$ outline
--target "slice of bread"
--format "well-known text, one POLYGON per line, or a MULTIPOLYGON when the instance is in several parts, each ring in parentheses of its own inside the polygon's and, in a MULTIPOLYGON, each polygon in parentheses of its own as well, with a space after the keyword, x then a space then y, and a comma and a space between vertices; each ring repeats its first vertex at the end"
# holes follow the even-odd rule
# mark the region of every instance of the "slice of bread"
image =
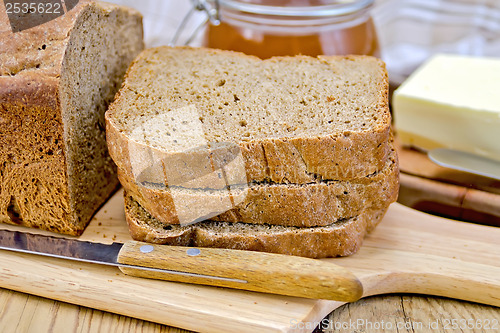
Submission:
POLYGON ((369 209, 362 212, 357 216, 339 221, 326 226, 305 228, 237 223, 207 221, 186 226, 165 224, 153 217, 125 191, 125 213, 131 235, 136 240, 154 243, 181 246, 210 247, 269 252, 315 258, 346 256, 355 253, 361 245, 365 235, 379 223, 385 213, 387 207, 376 209, 369 209))
POLYGON ((322 181, 306 184, 251 184, 247 186, 230 186, 224 189, 212 190, 174 186, 166 186, 150 183, 139 183, 122 169, 118 169, 119 180, 124 187, 144 209, 157 219, 166 224, 186 224, 207 219, 232 223, 238 222, 302 227, 323 226, 330 225, 332 222, 360 215, 363 210, 385 208, 397 199, 399 184, 399 172, 396 152, 393 148, 385 166, 382 170, 366 177, 339 181, 322 181))
MULTIPOLYGON (((110 153, 116 164, 127 173, 136 175, 152 165, 137 166, 138 161, 154 157, 152 162, 167 165, 173 160, 179 160, 179 166, 188 161, 194 165, 206 165, 196 161, 197 155, 202 161, 206 156, 203 147, 217 147, 225 143, 241 151, 247 182, 259 182, 305 184, 322 180, 345 180, 365 177, 383 169, 390 151, 389 139, 391 118, 388 106, 388 78, 383 62, 373 57, 361 56, 280 57, 264 60, 234 52, 185 47, 181 48, 159 47, 143 51, 132 64, 127 73, 124 84, 106 115, 107 136, 110 153)), ((181 173, 202 173, 206 169, 184 171, 183 167, 172 167, 183 177, 188 179, 193 175, 181 173)), ((210 184, 198 184, 206 188, 210 184)))
MULTIPOLYGON (((65 14, 43 24, 18 32, 12 32, 5 6, 0 6, 0 222, 36 228, 72 235, 81 234, 95 212, 119 186, 116 174, 116 167, 109 155, 106 141, 104 113, 120 87, 127 69, 132 61, 144 47, 143 40, 142 17, 140 13, 130 8, 98 2, 82 0, 65 14)), ((31 15, 21 13, 24 19, 34 20, 31 15)), ((44 18, 52 16, 45 12, 44 18)))

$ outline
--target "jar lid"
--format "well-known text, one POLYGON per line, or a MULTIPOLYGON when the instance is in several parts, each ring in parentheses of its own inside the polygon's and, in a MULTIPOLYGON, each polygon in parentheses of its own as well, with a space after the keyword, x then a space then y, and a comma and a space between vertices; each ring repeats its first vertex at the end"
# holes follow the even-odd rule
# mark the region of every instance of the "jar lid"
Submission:
POLYGON ((369 7, 373 4, 374 0, 336 0, 310 1, 311 5, 305 5, 301 4, 295 5, 293 1, 285 1, 281 0, 267 1, 264 5, 261 0, 218 0, 220 8, 224 8, 252 14, 276 16, 303 17, 326 17, 348 15, 361 11, 369 7))

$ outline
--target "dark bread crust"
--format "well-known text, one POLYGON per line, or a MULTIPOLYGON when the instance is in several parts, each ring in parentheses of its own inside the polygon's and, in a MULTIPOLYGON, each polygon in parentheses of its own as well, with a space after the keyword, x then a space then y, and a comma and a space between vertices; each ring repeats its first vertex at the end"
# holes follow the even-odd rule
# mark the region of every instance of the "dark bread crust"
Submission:
MULTIPOLYGON (((21 32, 11 33, 4 6, 0 6, 0 111, 0 205, 0 222, 27 226, 72 235, 80 235, 94 213, 115 190, 119 184, 116 175, 116 169, 107 152, 103 126, 87 129, 90 139, 83 143, 75 134, 77 129, 68 124, 68 119, 94 118, 103 113, 110 100, 105 94, 87 97, 89 109, 69 103, 69 95, 77 95, 78 91, 65 92, 68 82, 68 69, 81 72, 81 78, 70 78, 83 85, 86 78, 96 90, 114 89, 112 97, 118 88, 101 82, 92 82, 87 72, 75 63, 75 57, 68 57, 76 40, 81 40, 82 25, 90 18, 101 21, 102 25, 86 27, 85 34, 96 41, 92 47, 99 47, 98 41, 103 35, 97 28, 108 27, 124 17, 131 23, 120 32, 114 40, 118 41, 122 33, 130 35, 124 50, 130 53, 128 57, 134 57, 142 48, 142 43, 136 43, 132 37, 142 33, 141 17, 138 12, 118 6, 82 0, 68 13, 42 25, 21 32), (87 161, 84 164, 74 156, 87 161), (74 63, 66 64, 69 58, 74 63), (96 134, 101 131, 100 140, 96 134)), ((108 59, 112 79, 121 80, 130 59, 117 57, 108 59), (114 63, 126 67, 115 70, 114 63)), ((77 54, 85 54, 80 47, 77 54)))
POLYGON ((327 226, 303 228, 277 226, 255 225, 240 223, 234 224, 223 222, 203 222, 187 226, 176 226, 166 225, 155 219, 128 194, 124 191, 125 201, 125 213, 132 239, 151 243, 181 246, 209 247, 268 252, 316 258, 346 256, 354 254, 361 246, 365 235, 374 228, 380 222, 388 207, 371 210, 364 210, 360 215, 327 226))
MULTIPOLYGON (((359 215, 361 211, 368 208, 375 209, 386 206, 397 199, 399 184, 399 172, 396 152, 392 150, 390 157, 381 171, 367 177, 344 181, 317 182, 308 184, 252 184, 246 189, 231 193, 234 200, 238 199, 238 194, 244 195, 234 208, 224 209, 222 213, 210 219, 232 223, 241 222, 248 223, 303 227, 322 226, 329 225, 334 221, 359 215)), ((230 193, 226 190, 217 190, 209 192, 202 189, 181 189, 174 187, 159 189, 141 185, 134 181, 134 177, 119 168, 118 175, 122 186, 133 196, 135 200, 153 216, 164 223, 169 224, 180 224, 175 206, 180 204, 185 205, 186 209, 194 210, 199 209, 200 216, 215 202, 222 202, 230 193), (216 201, 214 197, 222 198, 216 201)))

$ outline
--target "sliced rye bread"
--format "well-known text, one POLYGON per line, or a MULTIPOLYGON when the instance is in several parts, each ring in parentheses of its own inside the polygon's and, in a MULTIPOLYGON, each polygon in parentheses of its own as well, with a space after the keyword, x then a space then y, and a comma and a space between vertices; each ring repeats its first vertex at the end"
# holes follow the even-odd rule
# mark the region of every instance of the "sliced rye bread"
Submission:
POLYGON ((122 169, 118 169, 119 179, 123 186, 152 216, 166 224, 185 224, 208 219, 233 223, 238 222, 302 227, 325 226, 335 221, 356 216, 368 208, 379 209, 386 207, 397 199, 399 184, 399 173, 397 155, 393 148, 384 168, 380 171, 368 176, 351 180, 333 181, 320 181, 308 184, 250 184, 246 186, 233 186, 219 190, 212 190, 171 186, 165 187, 158 184, 139 183, 122 169))
POLYGON ((339 221, 326 226, 305 228, 239 223, 232 223, 212 221, 206 221, 185 226, 165 224, 152 216, 125 191, 125 213, 132 239, 153 243, 180 246, 209 247, 268 252, 316 258, 343 256, 354 254, 360 247, 366 234, 378 224, 387 210, 387 206, 376 209, 368 209, 363 211, 357 216, 339 221))
MULTIPOLYGON (((264 60, 234 52, 184 47, 180 48, 160 47, 143 51, 134 61, 128 71, 122 88, 106 114, 107 137, 110 153, 117 166, 129 174, 138 175, 151 165, 150 161, 141 162, 150 159, 161 166, 176 160, 181 161, 169 168, 179 173, 161 181, 166 184, 178 177, 182 180, 214 170, 206 170, 207 149, 223 150, 222 156, 235 147, 241 153, 247 182, 259 182, 305 184, 323 180, 347 180, 364 177, 379 171, 385 166, 390 150, 389 142, 391 117, 388 106, 388 78, 383 62, 373 57, 361 56, 280 57, 264 60), (200 166, 201 170, 180 168, 186 161, 200 166)), ((211 184, 198 184, 207 187, 211 184)))

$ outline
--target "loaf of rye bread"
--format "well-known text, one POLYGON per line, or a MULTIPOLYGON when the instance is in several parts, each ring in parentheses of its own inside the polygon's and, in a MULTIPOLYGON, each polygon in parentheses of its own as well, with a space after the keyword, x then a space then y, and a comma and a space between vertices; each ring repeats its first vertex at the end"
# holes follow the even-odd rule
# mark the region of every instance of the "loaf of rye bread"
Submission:
POLYGON ((233 223, 238 222, 303 227, 322 226, 329 225, 335 221, 360 215, 362 211, 369 208, 373 210, 384 209, 397 199, 399 184, 399 173, 397 156, 394 148, 382 170, 366 177, 349 180, 321 181, 305 184, 251 184, 247 186, 233 186, 221 189, 191 188, 175 186, 161 186, 157 184, 142 184, 135 181, 133 175, 127 175, 122 169, 118 168, 118 177, 124 188, 149 214, 165 224, 186 224, 208 219, 233 223))
POLYGON ((109 156, 105 139, 104 113, 122 83, 123 77, 130 63, 143 48, 142 17, 137 11, 114 5, 84 0, 65 14, 51 21, 23 31, 12 32, 4 6, 0 7, 0 222, 23 225, 77 236, 82 232, 94 213, 117 187, 116 167, 109 156))

